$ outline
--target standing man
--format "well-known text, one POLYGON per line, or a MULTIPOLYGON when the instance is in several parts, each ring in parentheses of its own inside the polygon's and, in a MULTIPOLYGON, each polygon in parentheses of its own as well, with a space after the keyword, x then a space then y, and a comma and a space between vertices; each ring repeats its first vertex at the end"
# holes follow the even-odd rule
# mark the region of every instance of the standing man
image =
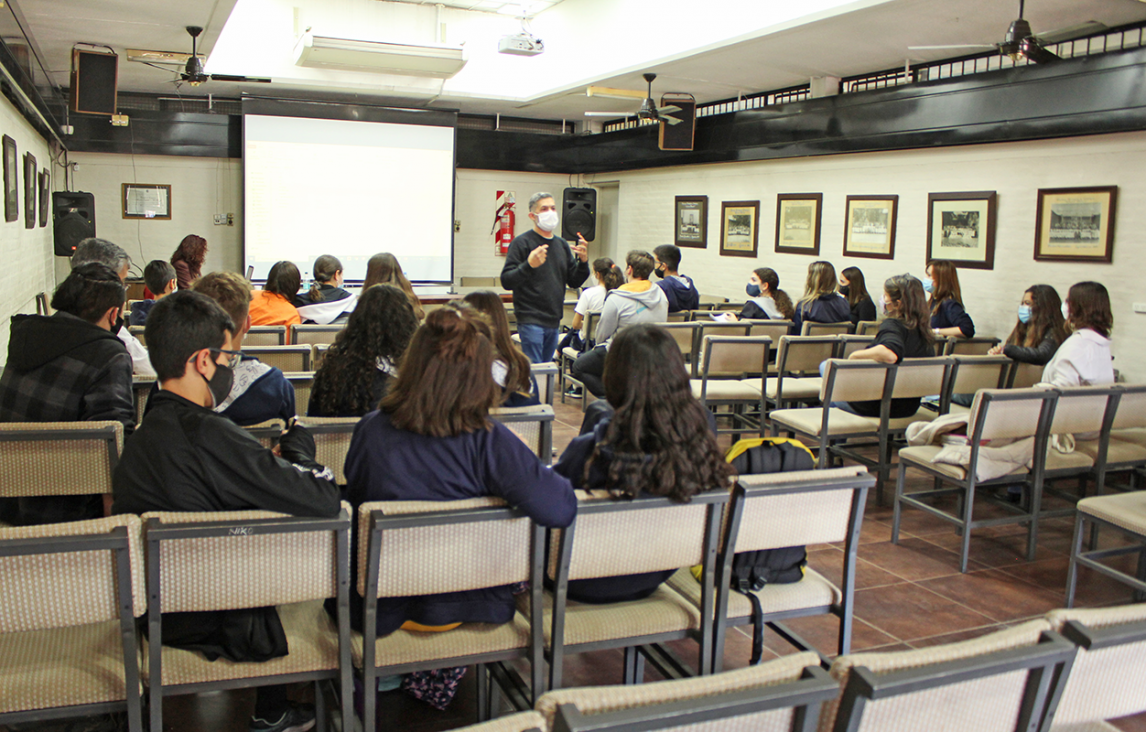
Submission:
POLYGON ((517 326, 523 351, 533 364, 552 360, 557 341, 566 288, 580 287, 589 276, 587 242, 578 231, 578 243, 572 246, 554 234, 559 224, 555 201, 551 193, 537 191, 529 200, 529 218, 535 223, 532 229, 516 237, 510 245, 501 276, 502 287, 513 292, 517 326))

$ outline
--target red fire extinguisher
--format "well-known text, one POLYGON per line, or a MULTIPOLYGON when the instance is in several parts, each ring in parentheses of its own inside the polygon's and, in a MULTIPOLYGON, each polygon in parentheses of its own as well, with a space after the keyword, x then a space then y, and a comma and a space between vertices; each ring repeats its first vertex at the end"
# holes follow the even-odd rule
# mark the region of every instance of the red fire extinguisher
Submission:
POLYGON ((495 253, 499 256, 506 256, 509 246, 515 236, 515 193, 511 191, 497 191, 497 208, 494 225, 495 239, 495 253))

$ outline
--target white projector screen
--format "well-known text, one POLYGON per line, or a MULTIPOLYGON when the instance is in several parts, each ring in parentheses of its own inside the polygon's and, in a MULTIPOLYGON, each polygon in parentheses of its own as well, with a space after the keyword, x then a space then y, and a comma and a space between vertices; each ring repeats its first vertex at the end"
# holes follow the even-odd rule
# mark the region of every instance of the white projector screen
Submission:
POLYGON ((410 281, 451 282, 452 274, 455 127, 244 114, 244 268, 253 267, 252 280, 264 280, 274 262, 290 260, 298 266, 305 282, 311 278, 315 258, 330 253, 342 262, 346 281, 363 280, 368 258, 383 251, 396 255, 410 281))

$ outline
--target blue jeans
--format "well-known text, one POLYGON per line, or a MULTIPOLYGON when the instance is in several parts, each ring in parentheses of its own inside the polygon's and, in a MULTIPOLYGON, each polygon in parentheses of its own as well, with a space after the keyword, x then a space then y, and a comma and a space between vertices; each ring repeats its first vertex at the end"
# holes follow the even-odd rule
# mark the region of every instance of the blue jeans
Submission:
POLYGON ((522 350, 532 363, 542 363, 552 361, 558 338, 558 328, 546 328, 540 325, 529 323, 519 323, 516 328, 521 341, 522 350))

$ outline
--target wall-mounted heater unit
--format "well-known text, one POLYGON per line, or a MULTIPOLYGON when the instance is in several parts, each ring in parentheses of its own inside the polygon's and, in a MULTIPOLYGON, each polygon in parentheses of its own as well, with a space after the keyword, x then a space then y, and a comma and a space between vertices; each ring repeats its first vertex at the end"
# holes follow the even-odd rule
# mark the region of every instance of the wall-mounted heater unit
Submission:
POLYGON ((299 66, 372 72, 446 79, 452 77, 465 66, 467 60, 461 47, 413 45, 337 38, 314 35, 308 32, 299 38, 294 50, 295 64, 299 66))

